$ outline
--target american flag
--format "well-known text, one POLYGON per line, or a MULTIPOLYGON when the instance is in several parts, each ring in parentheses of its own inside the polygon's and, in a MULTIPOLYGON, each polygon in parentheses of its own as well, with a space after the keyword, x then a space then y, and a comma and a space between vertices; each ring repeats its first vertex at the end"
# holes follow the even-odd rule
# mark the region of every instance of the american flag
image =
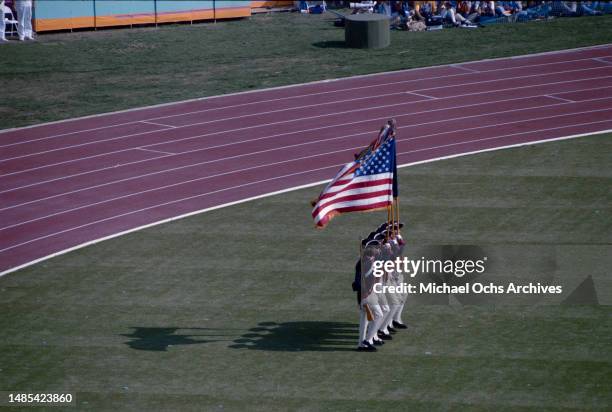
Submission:
POLYGON ((332 218, 339 214, 358 211, 369 211, 386 208, 392 204, 394 195, 394 184, 396 167, 395 160, 396 156, 395 139, 390 137, 378 145, 374 151, 367 151, 354 161, 346 164, 335 177, 321 193, 316 201, 312 214, 316 227, 324 228, 332 218))

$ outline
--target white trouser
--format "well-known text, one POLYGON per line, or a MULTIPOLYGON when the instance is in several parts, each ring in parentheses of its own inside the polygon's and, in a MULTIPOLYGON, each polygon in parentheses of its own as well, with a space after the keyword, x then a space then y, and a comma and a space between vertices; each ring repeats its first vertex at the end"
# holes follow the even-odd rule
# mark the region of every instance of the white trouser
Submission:
POLYGON ((378 305, 370 308, 374 314, 374 320, 368 323, 366 338, 367 341, 372 344, 377 336, 378 331, 384 319, 386 312, 383 310, 386 308, 388 312, 388 307, 378 305))
MULTIPOLYGON (((388 328, 391 324, 393 322, 394 316, 398 306, 401 302, 401 298, 402 296, 398 293, 389 293, 385 296, 389 307, 389 311, 385 313, 383 321, 380 327, 381 331, 386 334, 390 334, 388 328)), ((399 286, 397 275, 393 275, 389 280, 388 286, 399 286)))
POLYGON ((29 38, 33 38, 32 25, 32 6, 31 2, 27 2, 17 1, 16 4, 16 9, 18 17, 18 34, 20 39, 29 38))
POLYGON ((362 345, 361 344, 366 338, 367 325, 368 323, 366 310, 362 307, 360 309, 359 331, 359 338, 358 345, 362 345))
POLYGON ((391 322, 392 324, 394 317, 396 309, 397 311, 397 306, 395 305, 391 305, 389 310, 385 315, 381 324, 380 329, 383 333, 388 334, 390 333, 387 327, 391 326, 391 322))
POLYGON ((368 305, 370 312, 373 316, 373 320, 369 322, 368 318, 367 311, 363 305, 360 309, 359 341, 358 344, 361 344, 364 340, 370 342, 368 343, 373 343, 375 337, 384 318, 384 313, 381 306, 377 305, 372 306, 368 305))
POLYGON ((403 323, 401 315, 402 315, 402 313, 404 306, 405 303, 401 303, 400 305, 396 307, 396 310, 393 317, 393 321, 395 321, 399 323, 403 323))
POLYGON ((361 301, 360 309, 359 345, 365 340, 372 343, 388 310, 388 306, 379 304, 375 294, 371 294, 365 299, 361 301), (373 319, 368 322, 367 313, 368 309, 373 319))
POLYGON ((0 14, 2 14, 2 16, 0 16, 0 40, 5 40, 5 32, 6 30, 4 16, 2 10, 2 5, 0 5, 0 14))

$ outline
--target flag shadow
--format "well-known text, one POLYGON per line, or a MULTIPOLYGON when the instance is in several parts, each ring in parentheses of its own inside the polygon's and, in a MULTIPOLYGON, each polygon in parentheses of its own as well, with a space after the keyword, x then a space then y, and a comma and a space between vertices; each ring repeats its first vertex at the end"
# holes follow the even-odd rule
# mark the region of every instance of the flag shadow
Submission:
POLYGON ((270 322, 262 322, 234 341, 229 347, 233 349, 244 349, 274 351, 351 351, 355 350, 358 331, 358 325, 350 323, 315 321, 301 321, 280 323, 270 322))
POLYGON ((159 351, 167 351, 168 347, 183 345, 203 344, 227 340, 219 338, 226 335, 219 334, 217 329, 207 328, 154 327, 132 327, 132 333, 120 335, 132 339, 124 343, 134 350, 159 351), (208 333, 202 332, 200 331, 208 331, 208 333), (192 331, 198 331, 193 334, 192 331))

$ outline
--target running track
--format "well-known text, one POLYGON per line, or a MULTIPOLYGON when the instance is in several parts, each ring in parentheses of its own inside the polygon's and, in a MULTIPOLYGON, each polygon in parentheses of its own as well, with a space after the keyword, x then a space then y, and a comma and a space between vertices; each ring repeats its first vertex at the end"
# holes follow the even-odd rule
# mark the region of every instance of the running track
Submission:
POLYGON ((405 165, 469 153, 612 130, 612 44, 591 48, 386 73, 187 101, 0 132, 0 275, 53 255, 112 236, 188 214, 271 193, 318 183, 330 178, 357 151, 367 145, 387 118, 396 117, 398 124, 398 162, 405 165))

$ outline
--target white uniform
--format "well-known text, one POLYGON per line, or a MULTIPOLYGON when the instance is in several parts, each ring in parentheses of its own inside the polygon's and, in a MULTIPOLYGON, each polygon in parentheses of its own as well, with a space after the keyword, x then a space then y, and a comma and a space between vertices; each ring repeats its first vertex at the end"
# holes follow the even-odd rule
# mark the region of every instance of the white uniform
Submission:
MULTIPOLYGON (((388 293, 386 297, 388 302, 388 305, 390 309, 384 318, 380 329, 383 333, 388 335, 390 333, 388 329, 392 324, 395 319, 397 312, 399 311, 401 317, 401 308, 403 308, 403 304, 405 297, 403 294, 395 293, 388 293)), ((400 286, 403 281, 403 274, 395 272, 390 273, 388 278, 387 285, 392 286, 400 286)))
POLYGON ((16 8, 18 19, 18 34, 20 40, 28 39, 33 40, 32 17, 32 0, 16 0, 16 8))
POLYGON ((377 303, 376 294, 370 294, 367 298, 362 300, 360 307, 360 319, 359 342, 367 341, 372 344, 374 341, 377 334, 378 328, 384 317, 383 307, 377 303))
MULTIPOLYGON (((407 297, 407 293, 394 293, 389 295, 388 298, 391 307, 388 315, 386 316, 381 329, 382 329, 383 333, 388 334, 389 332, 388 328, 391 327, 394 321, 403 324, 401 316, 407 297)), ((404 282, 404 276, 402 272, 394 272, 390 274, 389 280, 389 284, 393 286, 401 286, 404 282)), ((401 257, 403 248, 400 248, 399 254, 393 257, 401 257)), ((400 236, 400 240, 403 241, 403 240, 400 236)))
POLYGON ((379 283, 380 279, 375 279, 372 273, 374 268, 370 268, 367 273, 363 276, 362 285, 369 285, 364 289, 366 296, 361 300, 360 309, 360 321, 359 342, 367 341, 371 344, 378 339, 377 334, 385 316, 389 311, 388 305, 384 299, 384 295, 378 295, 374 293, 372 289, 373 283, 379 283))
POLYGON ((4 4, 4 0, 0 0, 0 15, 1 13, 0 20, 0 41, 6 41, 5 34, 6 28, 5 23, 4 10, 3 12, 4 4))

